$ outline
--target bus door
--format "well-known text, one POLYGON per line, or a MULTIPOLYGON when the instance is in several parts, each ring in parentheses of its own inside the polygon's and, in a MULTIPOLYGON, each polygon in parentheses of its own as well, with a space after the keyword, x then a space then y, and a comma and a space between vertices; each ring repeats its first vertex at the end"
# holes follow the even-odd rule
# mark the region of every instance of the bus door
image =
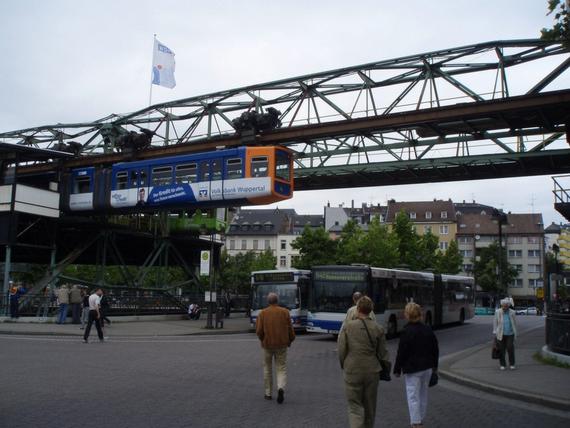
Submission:
POLYGON ((223 182, 222 178, 223 172, 223 168, 222 159, 214 159, 210 161, 211 171, 210 184, 211 200, 223 200, 223 182))
POLYGON ((443 322, 443 290, 444 288, 441 275, 435 275, 434 278, 434 325, 437 326, 441 325, 443 322))
POLYGON ((199 202, 203 202, 211 200, 210 187, 211 181, 210 160, 202 160, 199 165, 199 172, 198 193, 196 196, 196 200, 199 202))

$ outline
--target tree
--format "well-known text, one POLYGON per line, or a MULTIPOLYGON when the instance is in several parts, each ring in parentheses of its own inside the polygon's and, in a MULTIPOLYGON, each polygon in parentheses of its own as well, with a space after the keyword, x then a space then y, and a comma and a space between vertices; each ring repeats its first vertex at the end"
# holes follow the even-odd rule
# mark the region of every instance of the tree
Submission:
POLYGON ((372 266, 390 268, 394 267, 398 264, 400 257, 398 248, 399 244, 397 234, 389 232, 388 228, 380 223, 379 219, 375 216, 369 224, 368 232, 363 238, 363 262, 372 266))
POLYGON ((272 250, 268 249, 261 253, 254 254, 250 268, 250 271, 268 270, 272 270, 276 268, 276 258, 273 254, 272 250))
POLYGON ((485 291, 496 293, 506 293, 509 285, 518 275, 518 271, 512 266, 508 262, 506 249, 502 249, 500 254, 501 272, 501 281, 499 281, 499 247, 498 242, 495 242, 488 247, 480 250, 479 259, 474 262, 474 274, 476 283, 485 291))
POLYGON ((463 257, 459 251, 458 245, 456 241, 452 240, 449 245, 448 250, 444 253, 439 252, 438 255, 437 266, 436 271, 439 273, 454 274, 458 274, 461 270, 461 266, 463 262, 463 257))
POLYGON ((558 41, 562 42, 563 46, 567 48, 570 47, 570 15, 569 17, 570 3, 568 0, 548 0, 548 15, 554 14, 555 23, 551 29, 543 28, 541 31, 541 39, 551 41, 558 41))
POLYGON ((256 270, 275 269, 275 258, 269 250, 259 255, 252 251, 243 253, 239 253, 234 256, 229 255, 224 249, 221 259, 219 277, 219 287, 226 290, 235 290, 239 293, 245 294, 249 293, 251 281, 251 271, 256 270))
POLYGON ((413 227, 412 223, 405 212, 402 209, 396 216, 393 228, 393 232, 396 236, 398 241, 398 251, 400 258, 399 260, 400 264, 408 265, 411 270, 417 270, 418 266, 418 262, 417 255, 418 257, 419 238, 413 227))
POLYGON ((337 254, 336 261, 340 264, 345 265, 353 263, 364 263, 363 258, 365 248, 364 239, 365 235, 363 231, 355 221, 350 219, 343 228, 340 239, 337 246, 337 254))
POLYGON ((418 238, 417 249, 417 255, 416 257, 417 261, 416 270, 435 269, 437 268, 439 257, 438 255, 439 241, 438 237, 432 234, 430 230, 422 236, 418 238))
POLYGON ((308 224, 304 229, 303 233, 291 244, 292 248, 299 251, 299 256, 295 261, 295 267, 301 269, 309 269, 313 266, 331 264, 337 259, 337 243, 330 238, 326 231, 322 227, 314 230, 308 224))

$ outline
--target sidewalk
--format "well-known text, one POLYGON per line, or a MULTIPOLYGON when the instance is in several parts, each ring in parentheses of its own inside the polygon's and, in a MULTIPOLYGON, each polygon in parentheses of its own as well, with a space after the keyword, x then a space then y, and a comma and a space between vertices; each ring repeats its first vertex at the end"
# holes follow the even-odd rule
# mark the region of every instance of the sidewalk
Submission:
POLYGON ((544 364, 537 361, 532 357, 544 346, 544 327, 521 333, 515 344, 516 370, 499 371, 499 361, 491 359, 491 350, 492 342, 482 346, 478 346, 441 359, 439 372, 442 378, 499 395, 563 410, 570 410, 570 369, 566 369, 544 364))
MULTIPOLYGON (((126 322, 116 317, 115 322, 111 316, 112 323, 110 327, 105 326, 106 334, 117 337, 124 336, 172 336, 218 334, 232 334, 249 332, 250 328, 249 318, 238 313, 229 318, 224 319, 224 329, 205 329, 207 316, 203 315, 199 320, 167 319, 154 320, 146 318, 142 321, 134 321, 126 322)), ((79 325, 73 325, 69 320, 67 324, 61 325, 50 323, 28 322, 23 320, 15 322, 0 322, 0 334, 43 335, 72 336, 83 336, 83 331, 79 325)))

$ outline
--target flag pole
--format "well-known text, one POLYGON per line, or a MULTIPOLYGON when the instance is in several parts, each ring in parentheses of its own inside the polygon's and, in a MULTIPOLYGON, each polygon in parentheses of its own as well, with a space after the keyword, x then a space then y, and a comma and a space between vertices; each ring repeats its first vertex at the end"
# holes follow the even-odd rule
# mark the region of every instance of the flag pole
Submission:
POLYGON ((151 77, 150 82, 149 101, 149 106, 153 105, 152 104, 152 99, 153 79, 153 73, 152 66, 154 62, 154 49, 156 38, 156 34, 154 34, 153 41, 153 52, 151 64, 151 77))

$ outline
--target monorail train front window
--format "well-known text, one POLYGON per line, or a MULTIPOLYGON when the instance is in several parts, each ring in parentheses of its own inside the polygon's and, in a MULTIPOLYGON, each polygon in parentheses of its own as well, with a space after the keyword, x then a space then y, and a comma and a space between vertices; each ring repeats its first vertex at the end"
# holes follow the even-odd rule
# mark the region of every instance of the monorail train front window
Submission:
POLYGON ((76 177, 74 181, 73 193, 76 194, 86 193, 90 193, 91 189, 91 178, 87 176, 82 176, 84 177, 76 177))
POLYGON ((125 172, 118 172, 116 175, 116 184, 117 190, 122 190, 127 188, 128 186, 128 174, 125 170, 125 172))
POLYGON ((243 174, 242 160, 238 158, 236 159, 228 159, 226 165, 226 172, 227 170, 226 177, 228 179, 237 179, 242 178, 243 174))
POLYGON ((156 167, 158 168, 153 168, 152 173, 152 186, 170 185, 172 181, 172 167, 156 167))
POLYGON ((286 153, 281 151, 277 151, 276 162, 276 169, 275 173, 276 177, 285 181, 290 181, 290 162, 289 157, 286 153))
POLYGON ((212 180, 221 180, 222 178, 222 164, 221 160, 217 159, 214 160, 213 159, 211 163, 212 167, 212 180))
POLYGON ((176 182, 179 184, 184 184, 193 183, 197 181, 197 164, 193 163, 194 164, 190 164, 180 165, 176 166, 176 182))
POLYGON ((261 156, 259 157, 253 157, 251 161, 251 171, 252 177, 266 177, 268 174, 268 158, 265 156, 261 156))

